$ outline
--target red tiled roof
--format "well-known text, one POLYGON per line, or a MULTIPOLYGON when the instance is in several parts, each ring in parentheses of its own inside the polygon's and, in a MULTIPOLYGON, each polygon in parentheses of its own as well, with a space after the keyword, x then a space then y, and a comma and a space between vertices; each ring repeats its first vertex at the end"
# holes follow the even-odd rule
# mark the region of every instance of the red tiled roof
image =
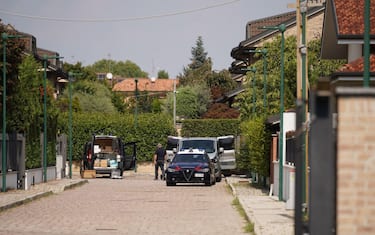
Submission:
MULTIPOLYGON (((173 91, 174 85, 173 86, 174 79, 157 79, 153 82, 148 78, 138 78, 138 82, 137 87, 139 91, 160 92, 168 92, 173 91)), ((134 92, 135 90, 135 78, 125 78, 124 80, 120 82, 115 84, 113 88, 113 91, 129 92, 134 92)), ((179 81, 180 80, 176 79, 176 85, 178 85, 179 81)))
MULTIPOLYGON (((363 72, 364 70, 364 58, 362 57, 348 64, 343 65, 339 70, 341 72, 363 72)), ((375 55, 371 54, 373 55, 370 55, 370 70, 371 72, 375 72, 375 55)))
MULTIPOLYGON (((332 0, 335 7, 338 27, 338 35, 363 35, 364 31, 364 0, 332 0)), ((375 1, 371 1, 370 14, 370 18, 371 30, 370 34, 375 34, 375 1)))

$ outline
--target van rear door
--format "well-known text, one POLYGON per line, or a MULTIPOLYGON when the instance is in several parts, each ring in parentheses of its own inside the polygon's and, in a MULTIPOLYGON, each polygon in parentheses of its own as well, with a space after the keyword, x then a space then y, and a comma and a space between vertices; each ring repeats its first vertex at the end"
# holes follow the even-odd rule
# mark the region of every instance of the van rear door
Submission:
POLYGON ((227 176, 231 175, 236 168, 235 146, 235 138, 232 134, 228 136, 221 136, 217 138, 218 140, 218 147, 223 149, 224 150, 220 157, 220 161, 222 173, 226 176, 227 176))
POLYGON ((167 156, 167 160, 172 160, 174 156, 174 154, 173 150, 176 149, 177 149, 178 144, 181 137, 172 136, 168 136, 167 139, 167 144, 165 150, 166 148, 167 156))

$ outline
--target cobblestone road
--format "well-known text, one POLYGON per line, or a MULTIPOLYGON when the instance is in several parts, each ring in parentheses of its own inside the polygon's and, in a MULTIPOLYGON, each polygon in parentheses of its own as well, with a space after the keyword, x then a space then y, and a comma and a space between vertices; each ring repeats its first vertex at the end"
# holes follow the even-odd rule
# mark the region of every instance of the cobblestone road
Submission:
POLYGON ((57 234, 76 234, 80 235, 87 234, 201 234, 244 234, 243 229, 245 223, 231 203, 233 198, 224 181, 210 187, 194 185, 186 186, 166 187, 164 181, 154 181, 151 175, 133 175, 121 180, 105 178, 90 179, 88 184, 34 201, 24 205, 4 211, 0 213, 0 234, 30 234, 34 235, 57 234))

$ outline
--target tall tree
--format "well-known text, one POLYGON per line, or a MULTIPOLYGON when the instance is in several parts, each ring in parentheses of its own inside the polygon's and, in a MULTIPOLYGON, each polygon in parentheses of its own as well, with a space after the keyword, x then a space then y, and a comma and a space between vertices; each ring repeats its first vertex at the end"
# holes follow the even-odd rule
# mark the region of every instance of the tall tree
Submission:
POLYGON ((89 67, 84 67, 81 62, 77 62, 76 64, 70 64, 66 62, 63 64, 64 71, 68 72, 72 72, 76 74, 77 75, 74 75, 75 80, 89 80, 94 81, 98 78, 97 77, 94 70, 93 70, 89 67))
POLYGON ((157 77, 160 79, 168 79, 169 77, 168 71, 167 73, 165 70, 159 70, 158 73, 157 77))
MULTIPOLYGON (((9 102, 12 108, 8 114, 8 120, 7 120, 9 128, 14 131, 23 132, 29 134, 31 126, 34 129, 32 137, 36 137, 39 136, 42 120, 40 120, 40 116, 43 112, 42 107, 42 99, 40 91, 40 84, 42 84, 42 73, 37 71, 42 66, 31 56, 27 56, 24 60, 19 67, 19 75, 17 79, 18 80, 17 84, 13 90, 18 94, 12 98, 9 102)), ((52 90, 50 87, 48 90, 52 90)))
POLYGON ((129 60, 124 61, 118 61, 102 59, 96 62, 92 65, 87 67, 92 69, 94 72, 99 73, 105 73, 110 72, 115 75, 123 77, 136 77, 141 78, 148 77, 148 73, 143 71, 142 70, 138 65, 133 62, 129 60))
MULTIPOLYGON (((18 95, 17 92, 17 84, 19 81, 17 78, 19 67, 18 67, 21 63, 23 58, 24 48, 25 48, 24 43, 21 39, 17 38, 13 38, 6 41, 6 78, 7 100, 6 98, 7 106, 7 113, 9 114, 12 110, 9 104, 14 97, 18 95)), ((0 36, 2 33, 6 33, 9 35, 13 35, 18 32, 10 30, 0 21, 0 36)), ((0 53, 0 58, 4 58, 3 57, 3 40, 0 45, 1 46, 0 53)), ((1 74, 0 90, 3 91, 3 77, 1 74)), ((3 60, 1 59, 0 65, 1 71, 3 68, 3 60)))
POLYGON ((191 61, 190 65, 189 63, 189 68, 194 70, 200 68, 206 62, 207 58, 207 51, 206 53, 203 44, 203 40, 201 36, 200 35, 196 41, 196 46, 191 49, 192 58, 190 59, 191 61))

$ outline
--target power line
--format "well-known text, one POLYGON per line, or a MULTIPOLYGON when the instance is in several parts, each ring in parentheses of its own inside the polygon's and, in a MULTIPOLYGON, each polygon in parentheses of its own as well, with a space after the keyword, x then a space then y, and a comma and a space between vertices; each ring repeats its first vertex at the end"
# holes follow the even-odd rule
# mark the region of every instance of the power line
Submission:
POLYGON ((227 5, 233 4, 242 0, 233 0, 231 1, 225 2, 194 9, 174 12, 164 14, 147 16, 136 17, 124 18, 108 18, 98 19, 92 18, 94 19, 77 18, 73 19, 67 18, 59 18, 39 16, 28 15, 16 12, 13 12, 2 9, 0 9, 0 13, 1 13, 18 17, 31 19, 36 20, 50 21, 67 22, 126 22, 146 20, 175 16, 180 15, 189 14, 214 8, 221 7, 227 5))

